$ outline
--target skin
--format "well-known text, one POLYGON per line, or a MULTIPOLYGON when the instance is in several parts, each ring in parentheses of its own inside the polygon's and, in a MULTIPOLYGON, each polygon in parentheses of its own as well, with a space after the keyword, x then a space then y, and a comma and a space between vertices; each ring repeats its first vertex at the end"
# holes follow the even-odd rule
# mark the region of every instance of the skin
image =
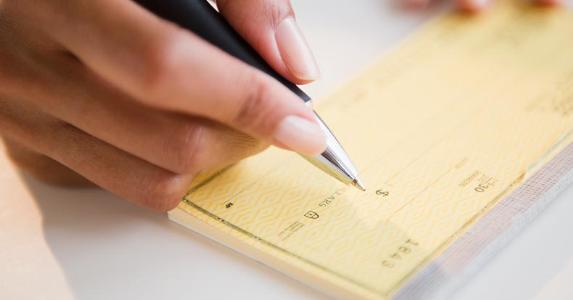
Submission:
MULTIPOLYGON (((267 76, 218 50, 191 33, 160 19, 129 0, 0 0, 0 132, 10 157, 23 170, 48 183, 67 186, 87 186, 95 184, 135 203, 160 211, 166 211, 176 206, 197 174, 229 165, 273 145, 310 154, 321 152, 318 147, 299 149, 286 145, 274 137, 280 121, 288 116, 296 116, 314 123, 312 111, 286 89, 267 76)), ((234 28, 282 75, 299 85, 313 80, 290 71, 282 56, 274 34, 283 20, 295 17, 288 0, 218 0, 217 4, 221 12, 234 28)), ((481 1, 457 0, 458 7, 465 11, 475 12, 487 7, 481 1)), ((415 7, 425 7, 429 0, 406 0, 415 7)), ((541 4, 556 4, 555 0, 541 0, 541 4)))

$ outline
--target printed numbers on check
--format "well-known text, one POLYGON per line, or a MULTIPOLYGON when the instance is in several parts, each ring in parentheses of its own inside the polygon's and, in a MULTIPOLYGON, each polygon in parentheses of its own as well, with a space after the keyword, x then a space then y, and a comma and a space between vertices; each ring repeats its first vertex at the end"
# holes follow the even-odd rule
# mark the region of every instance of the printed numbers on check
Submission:
POLYGON ((401 261, 402 261, 414 251, 416 250, 419 245, 419 243, 411 239, 408 239, 398 247, 396 251, 388 256, 387 258, 382 261, 382 266, 391 269, 397 267, 401 261))

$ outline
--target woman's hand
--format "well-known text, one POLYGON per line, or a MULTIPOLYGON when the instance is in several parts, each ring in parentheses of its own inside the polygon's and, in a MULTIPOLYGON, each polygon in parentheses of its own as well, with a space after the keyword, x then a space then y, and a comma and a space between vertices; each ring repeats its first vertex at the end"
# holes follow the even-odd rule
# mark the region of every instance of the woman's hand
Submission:
MULTIPOLYGON (((178 204, 196 173, 222 167, 258 152, 270 144, 312 155, 322 152, 325 146, 323 137, 310 108, 275 80, 220 51, 191 33, 160 19, 130 0, 0 0, 0 133, 6 140, 10 151, 17 162, 43 179, 60 178, 46 173, 73 170, 90 181, 125 198, 158 210, 168 210, 178 204), (47 159, 44 164, 26 164, 31 159, 47 159), (66 167, 59 171, 53 169, 58 163, 66 167), (33 171, 35 165, 49 170, 33 171)), ((305 83, 318 78, 318 68, 295 22, 289 2, 285 0, 219 0, 218 5, 223 15, 261 54, 277 71, 296 83, 305 83)))

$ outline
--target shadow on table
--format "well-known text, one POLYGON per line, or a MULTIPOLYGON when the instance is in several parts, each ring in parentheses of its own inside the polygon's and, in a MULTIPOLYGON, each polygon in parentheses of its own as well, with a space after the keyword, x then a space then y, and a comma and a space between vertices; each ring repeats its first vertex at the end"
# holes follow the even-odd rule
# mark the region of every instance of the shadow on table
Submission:
POLYGON ((231 295, 244 296, 258 296, 252 293, 264 292, 271 296, 293 295, 302 297, 323 298, 319 294, 307 287, 249 259, 171 222, 164 215, 145 210, 98 189, 86 189, 70 190, 48 186, 26 175, 21 175, 38 205, 43 217, 43 227, 45 239, 55 258, 63 270, 74 298, 122 299, 126 298, 153 299, 160 297, 173 299, 190 298, 220 298, 231 295), (220 284, 227 284, 222 290, 220 284), (258 288, 259 283, 265 287, 258 288))

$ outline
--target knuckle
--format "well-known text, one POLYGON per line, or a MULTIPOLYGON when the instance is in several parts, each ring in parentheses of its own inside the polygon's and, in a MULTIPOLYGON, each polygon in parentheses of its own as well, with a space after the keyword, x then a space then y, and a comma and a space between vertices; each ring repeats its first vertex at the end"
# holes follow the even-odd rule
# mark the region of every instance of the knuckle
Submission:
POLYGON ((257 73, 258 72, 253 72, 254 74, 249 76, 249 88, 246 89, 246 92, 234 116, 234 122, 238 127, 248 129, 246 130, 261 129, 265 127, 267 121, 266 117, 268 112, 272 110, 273 103, 270 96, 270 83, 264 76, 257 73))
MULTIPOLYGON (((216 2, 218 7, 221 11, 226 12, 245 10, 243 8, 247 5, 255 9, 248 10, 247 13, 261 14, 263 16, 272 24, 279 24, 284 19, 290 16, 293 16, 293 12, 291 4, 289 0, 275 0, 271 1, 265 0, 220 0, 216 2)), ((244 18, 245 23, 249 18, 244 18)))
POLYGON ((143 182, 143 188, 140 189, 139 202, 145 206, 161 212, 170 210, 177 206, 184 196, 187 188, 181 176, 169 174, 162 174, 158 176, 152 176, 153 179, 147 180, 147 182, 143 182))
POLYGON ((266 15, 270 18, 273 24, 278 24, 284 19, 294 15, 291 5, 289 0, 265 1, 261 0, 266 15))
POLYGON ((183 125, 182 128, 175 133, 175 137, 171 139, 173 146, 169 146, 172 152, 171 158, 174 157, 173 168, 177 173, 184 174, 194 174, 200 167, 202 154, 205 148, 204 131, 204 127, 193 123, 183 125))
POLYGON ((167 100, 170 94, 170 83, 176 80, 179 68, 178 59, 182 54, 181 30, 177 29, 157 40, 150 43, 144 51, 142 59, 143 61, 141 89, 144 95, 143 99, 151 102, 158 99, 167 100))

